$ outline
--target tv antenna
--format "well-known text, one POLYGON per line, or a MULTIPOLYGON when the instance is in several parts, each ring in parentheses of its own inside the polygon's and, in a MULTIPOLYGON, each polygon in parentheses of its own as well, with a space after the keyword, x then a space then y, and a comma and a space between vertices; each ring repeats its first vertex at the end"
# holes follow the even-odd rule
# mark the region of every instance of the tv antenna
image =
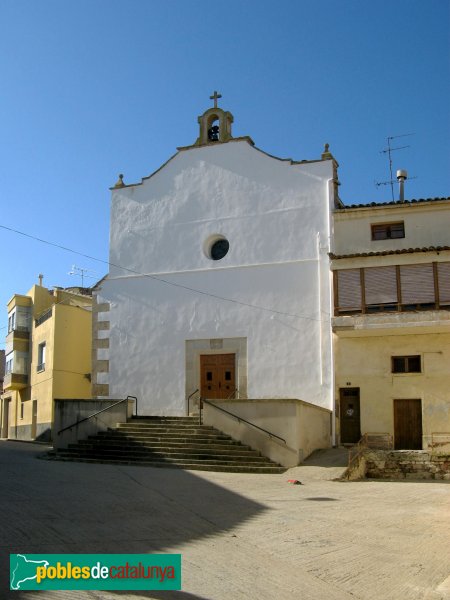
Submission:
MULTIPOLYGON (((391 141, 395 139, 412 136, 416 133, 408 133, 394 136, 387 136, 387 148, 384 149, 379 153, 388 155, 389 164, 390 180, 381 182, 375 182, 375 186, 379 187, 382 185, 390 185, 391 189, 391 193, 392 201, 394 201, 394 184, 397 180, 393 178, 393 170, 392 172, 393 165, 392 156, 392 152, 408 148, 411 145, 406 145, 398 147, 391 147, 391 141)), ((417 177, 411 177, 408 179, 414 179, 417 177)))
POLYGON ((90 269, 79 267, 75 265, 72 265, 71 271, 68 272, 69 275, 77 275, 81 276, 81 287, 84 287, 84 279, 86 278, 90 278, 94 279, 96 278, 95 271, 90 270, 90 269))

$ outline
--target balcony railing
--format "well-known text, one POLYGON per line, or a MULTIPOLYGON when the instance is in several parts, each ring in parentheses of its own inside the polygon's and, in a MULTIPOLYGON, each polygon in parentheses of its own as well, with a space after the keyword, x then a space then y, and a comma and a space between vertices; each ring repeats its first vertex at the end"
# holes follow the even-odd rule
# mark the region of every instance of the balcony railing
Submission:
POLYGON ((12 337, 12 341, 20 339, 27 340, 29 339, 30 333, 28 327, 16 326, 15 328, 8 331, 7 336, 7 338, 10 342, 12 337))
POLYGON ((37 327, 43 323, 50 318, 51 318, 52 314, 52 308, 50 308, 39 316, 36 320, 35 318, 35 327, 37 327))

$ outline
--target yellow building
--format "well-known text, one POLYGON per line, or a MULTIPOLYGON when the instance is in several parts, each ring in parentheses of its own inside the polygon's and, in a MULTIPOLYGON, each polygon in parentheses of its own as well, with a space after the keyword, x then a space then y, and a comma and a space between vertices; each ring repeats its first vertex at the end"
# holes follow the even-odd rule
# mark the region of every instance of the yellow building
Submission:
POLYGON ((4 385, 1 406, 1 437, 28 440, 50 440, 53 417, 53 399, 58 398, 90 398, 92 302, 90 291, 84 288, 57 288, 50 290, 40 285, 34 285, 26 295, 14 295, 8 303, 8 331, 6 339, 6 357, 4 385))
POLYGON ((450 197, 436 199, 343 207, 336 209, 334 215, 335 248, 331 256, 334 284, 334 315, 332 319, 334 338, 336 418, 338 440, 342 443, 355 443, 366 433, 387 433, 392 435, 396 449, 425 449, 435 433, 450 433, 450 197))

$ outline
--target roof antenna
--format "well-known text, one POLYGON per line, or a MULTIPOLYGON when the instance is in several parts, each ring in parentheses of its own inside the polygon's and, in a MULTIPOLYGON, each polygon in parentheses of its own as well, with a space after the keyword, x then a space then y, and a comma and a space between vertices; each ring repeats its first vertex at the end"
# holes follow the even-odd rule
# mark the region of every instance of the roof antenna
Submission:
MULTIPOLYGON (((387 181, 379 182, 375 182, 375 186, 378 187, 382 185, 390 185, 391 189, 391 197, 394 202, 394 183, 397 181, 393 179, 393 169, 392 152, 396 151, 410 147, 409 145, 398 147, 391 147, 391 141, 398 138, 411 136, 416 134, 414 133, 410 133, 406 134, 402 134, 395 136, 387 136, 387 148, 383 149, 380 153, 388 155, 389 165, 390 179, 387 181)), ((414 179, 417 177, 412 177, 409 179, 414 179)), ((398 177, 399 170, 397 173, 397 179, 398 177)), ((404 188, 402 188, 403 192, 404 194, 404 188)), ((400 200, 403 202, 404 198, 400 200)), ((406 176, 404 179, 408 178, 406 176)))
POLYGON ((81 276, 81 287, 84 287, 84 280, 85 278, 89 278, 96 279, 95 275, 91 275, 90 273, 95 273, 95 272, 89 269, 76 266, 77 265, 72 265, 72 269, 67 273, 70 275, 76 275, 81 276))

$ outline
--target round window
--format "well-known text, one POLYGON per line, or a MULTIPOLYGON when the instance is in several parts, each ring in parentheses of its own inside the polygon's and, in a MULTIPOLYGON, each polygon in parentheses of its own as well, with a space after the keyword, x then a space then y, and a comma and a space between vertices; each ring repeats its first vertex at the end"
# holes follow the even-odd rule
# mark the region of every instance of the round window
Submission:
POLYGON ((210 249, 210 255, 213 260, 219 260, 223 258, 228 252, 229 248, 229 244, 228 240, 224 239, 220 239, 213 243, 210 249))

